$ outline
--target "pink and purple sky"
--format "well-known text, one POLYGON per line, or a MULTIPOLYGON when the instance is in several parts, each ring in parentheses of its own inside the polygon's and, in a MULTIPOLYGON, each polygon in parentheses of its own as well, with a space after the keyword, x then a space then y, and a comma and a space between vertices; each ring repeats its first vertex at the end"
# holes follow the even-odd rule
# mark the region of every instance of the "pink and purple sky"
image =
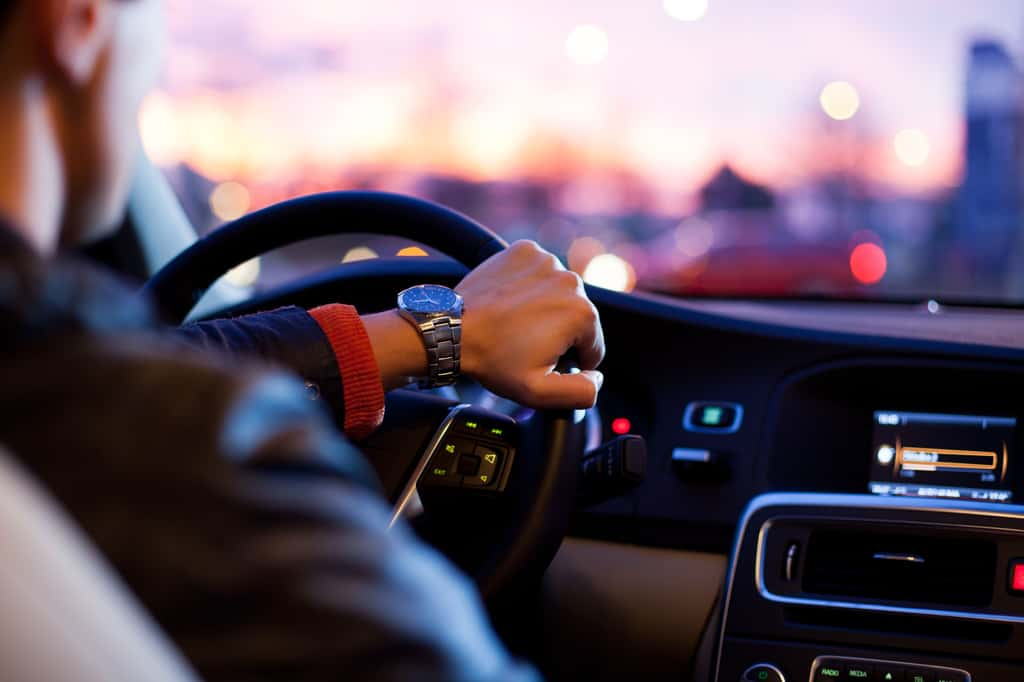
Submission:
MULTIPOLYGON (((352 168, 375 168, 398 174, 443 173, 478 179, 600 177, 609 173, 633 173, 667 196, 693 190, 726 160, 756 180, 779 186, 797 183, 828 165, 823 139, 857 144, 860 171, 879 184, 926 192, 958 182, 962 140, 963 81, 969 43, 975 37, 997 38, 1015 53, 1024 46, 1024 2, 1007 0, 711 0, 702 19, 686 23, 669 17, 661 0, 423 0, 339 1, 169 0, 171 40, 163 84, 145 103, 141 119, 144 143, 159 164, 186 162, 217 181, 238 180, 251 186, 282 189, 263 193, 267 202, 299 178, 320 177, 330 182, 352 168), (849 121, 828 121, 818 102, 822 87, 836 80, 851 82, 860 96, 860 109, 849 121), (590 43, 594 65, 571 60, 566 39, 580 25, 595 25, 607 41, 607 51, 590 43), (901 162, 892 141, 905 128, 921 132, 928 145, 927 158, 916 166, 901 162)), ((685 6, 702 0, 673 0, 685 6)))

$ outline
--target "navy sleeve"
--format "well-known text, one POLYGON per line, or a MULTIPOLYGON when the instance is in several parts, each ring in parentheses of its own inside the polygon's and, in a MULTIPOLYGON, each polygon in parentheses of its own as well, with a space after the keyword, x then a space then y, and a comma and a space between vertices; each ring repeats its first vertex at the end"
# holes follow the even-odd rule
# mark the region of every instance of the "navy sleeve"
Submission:
POLYGON ((290 370, 305 380, 310 391, 327 402, 339 423, 344 423, 344 397, 342 381, 335 354, 326 336, 313 318, 304 309, 291 306, 269 311, 233 318, 194 323, 178 328, 178 334, 193 346, 242 358, 257 358, 290 370))

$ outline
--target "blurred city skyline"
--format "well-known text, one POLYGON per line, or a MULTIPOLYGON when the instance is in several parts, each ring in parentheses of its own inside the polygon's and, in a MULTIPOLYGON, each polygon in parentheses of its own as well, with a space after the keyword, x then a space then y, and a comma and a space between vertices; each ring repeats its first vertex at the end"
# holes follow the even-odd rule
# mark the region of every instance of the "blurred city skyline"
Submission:
MULTIPOLYGON (((294 196, 332 189, 375 189, 421 196, 462 210, 510 239, 534 238, 591 282, 625 291, 636 287, 682 294, 798 296, 891 296, 1024 301, 1024 70, 1024 0, 830 0, 655 0, 587 2, 580 0, 522 0, 512 3, 448 0, 365 3, 305 0, 300 6, 237 0, 169 1, 170 47, 163 83, 144 104, 139 124, 149 156, 168 171, 195 225, 203 232, 260 207, 294 196)), ((242 280, 266 283, 396 247, 340 238, 327 248, 297 248, 291 256, 262 259, 274 276, 253 261, 242 280)))
MULTIPOLYGON (((1024 23, 1022 3, 1003 0, 789 1, 712 0, 696 21, 678 21, 667 12, 673 1, 603 2, 521 0, 515 4, 449 0, 366 3, 306 0, 300 5, 234 0, 170 1, 170 52, 163 85, 144 105, 141 121, 146 150, 162 165, 184 162, 214 180, 277 187, 298 175, 336 177, 344 170, 449 175, 475 180, 526 178, 573 181, 581 186, 566 196, 571 209, 614 212, 619 206, 601 179, 613 173, 631 173, 650 186, 655 206, 671 213, 686 207, 685 199, 726 162, 750 179, 776 187, 792 186, 827 171, 838 157, 821 151, 838 136, 858 139, 857 172, 880 189, 927 193, 957 185, 962 171, 964 52, 972 39, 984 36, 1016 49, 1024 23), (853 118, 825 126, 819 104, 823 88, 836 81, 852 84, 860 103, 853 118), (902 160, 896 142, 901 134, 926 157, 912 165, 902 160)), ((702 10, 703 0, 673 0, 677 8, 702 10)))

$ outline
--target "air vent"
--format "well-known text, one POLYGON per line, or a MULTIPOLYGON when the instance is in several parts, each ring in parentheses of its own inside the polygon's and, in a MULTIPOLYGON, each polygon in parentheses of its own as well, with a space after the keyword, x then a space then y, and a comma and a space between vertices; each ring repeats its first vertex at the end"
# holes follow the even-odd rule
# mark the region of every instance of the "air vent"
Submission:
POLYGON ((936 536, 823 529, 812 530, 808 544, 801 585, 803 593, 828 597, 842 597, 936 606, 985 607, 992 602, 995 576, 996 545, 991 541, 943 538, 936 536))

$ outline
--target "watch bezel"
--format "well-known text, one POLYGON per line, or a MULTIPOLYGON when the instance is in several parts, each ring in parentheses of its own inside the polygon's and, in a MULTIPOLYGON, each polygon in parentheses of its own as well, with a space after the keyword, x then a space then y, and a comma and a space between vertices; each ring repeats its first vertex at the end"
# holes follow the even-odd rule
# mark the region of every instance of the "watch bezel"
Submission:
POLYGON ((432 284, 421 284, 402 290, 397 296, 397 303, 400 310, 419 319, 426 320, 442 317, 461 318, 462 311, 464 303, 462 297, 453 289, 442 285, 432 284), (451 296, 452 304, 449 306, 430 309, 416 309, 407 299, 413 293, 425 290, 425 289, 440 290, 451 296))

